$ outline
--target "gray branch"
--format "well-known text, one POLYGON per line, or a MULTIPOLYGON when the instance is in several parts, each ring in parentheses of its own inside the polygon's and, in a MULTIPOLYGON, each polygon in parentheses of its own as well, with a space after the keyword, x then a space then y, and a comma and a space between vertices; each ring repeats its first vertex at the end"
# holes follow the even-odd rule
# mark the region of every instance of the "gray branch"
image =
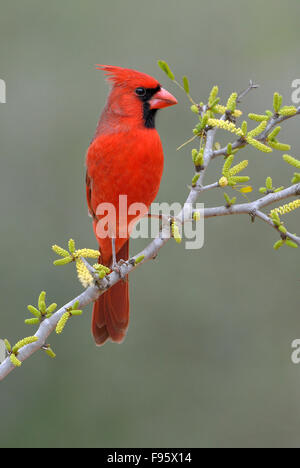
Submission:
MULTIPOLYGON (((41 349, 45 344, 48 337, 55 329, 59 320, 66 311, 78 301, 80 309, 97 300, 101 295, 124 277, 143 264, 157 256, 160 250, 169 240, 172 236, 169 224, 165 222, 158 236, 147 245, 145 249, 120 266, 122 275, 114 271, 102 279, 98 279, 95 284, 89 287, 81 294, 60 309, 49 318, 42 321, 35 335, 39 340, 20 349, 17 358, 22 362, 29 358, 32 354, 41 349), (135 260, 144 255, 144 260, 136 265, 135 260)), ((210 208, 205 208, 202 214, 205 218, 239 214, 248 214, 254 219, 257 217, 264 221, 272 227, 277 229, 272 221, 261 209, 287 198, 300 195, 300 184, 296 184, 280 192, 269 194, 253 202, 235 205, 228 207, 222 206, 210 208)), ((213 150, 214 140, 217 128, 213 128, 207 132, 207 137, 206 146, 204 154, 204 170, 201 171, 200 177, 196 186, 191 188, 183 209, 176 218, 180 222, 190 221, 193 213, 192 206, 197 200, 200 193, 206 190, 219 187, 218 183, 203 186, 203 181, 206 170, 210 162, 213 158, 227 153, 227 147, 215 152, 213 150)), ((4 379, 15 368, 8 356, 0 366, 0 381, 4 379)), ((272 128, 279 123, 290 117, 274 117, 270 122, 265 132, 261 135, 259 139, 264 140, 272 128)), ((300 246, 300 238, 288 232, 285 234, 300 246)), ((232 145, 234 149, 243 144, 239 141, 232 145)), ((94 277, 95 273, 94 269, 88 263, 88 267, 94 277)), ((254 87, 250 86, 247 92, 254 87)), ((300 106, 297 113, 300 114, 300 106)))

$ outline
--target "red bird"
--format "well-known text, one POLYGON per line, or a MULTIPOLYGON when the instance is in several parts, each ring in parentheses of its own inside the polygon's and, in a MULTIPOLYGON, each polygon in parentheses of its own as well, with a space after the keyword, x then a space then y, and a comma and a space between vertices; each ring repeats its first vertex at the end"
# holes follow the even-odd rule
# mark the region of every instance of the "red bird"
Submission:
MULTIPOLYGON (((88 149, 86 159, 86 188, 89 211, 93 219, 94 231, 99 244, 100 257, 99 262, 110 267, 120 260, 129 260, 129 231, 126 227, 126 234, 121 236, 122 223, 119 219, 119 195, 127 195, 127 207, 134 203, 143 203, 148 209, 158 193, 163 170, 164 159, 161 141, 155 127, 155 117, 158 109, 176 104, 177 100, 159 84, 157 80, 146 74, 133 70, 114 66, 98 65, 99 69, 104 70, 112 87, 105 107, 102 113, 93 139, 88 149), (104 203, 112 204, 116 211, 116 220, 115 232, 108 237, 103 237, 99 232, 99 223, 105 214, 97 208, 104 203)), ((129 321, 129 303, 128 282, 120 281, 101 296, 94 304, 92 322, 92 332, 96 343, 99 347, 109 339, 114 342, 121 342, 125 337, 129 321)), ((136 217, 127 214, 127 224, 136 217)))

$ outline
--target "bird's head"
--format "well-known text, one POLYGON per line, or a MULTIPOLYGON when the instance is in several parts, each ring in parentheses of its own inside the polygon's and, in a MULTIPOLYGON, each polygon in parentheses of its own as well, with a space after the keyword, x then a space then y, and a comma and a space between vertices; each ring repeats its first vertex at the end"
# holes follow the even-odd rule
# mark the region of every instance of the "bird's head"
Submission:
POLYGON ((177 104, 176 98, 161 86, 157 80, 146 74, 130 69, 106 65, 97 65, 97 69, 103 70, 105 73, 109 82, 112 83, 112 89, 108 101, 106 110, 118 116, 131 119, 135 119, 147 128, 155 128, 155 117, 157 110, 163 108, 177 104))

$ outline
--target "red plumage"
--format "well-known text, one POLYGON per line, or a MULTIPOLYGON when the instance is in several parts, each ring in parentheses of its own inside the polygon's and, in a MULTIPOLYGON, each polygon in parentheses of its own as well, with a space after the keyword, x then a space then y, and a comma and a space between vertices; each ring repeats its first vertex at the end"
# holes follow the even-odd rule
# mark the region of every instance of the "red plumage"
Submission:
MULTIPOLYGON (((164 156, 160 138, 154 127, 155 114, 157 109, 178 103, 176 99, 159 85, 158 81, 146 74, 133 70, 110 66, 100 65, 100 69, 104 70, 112 86, 106 105, 101 115, 94 138, 87 152, 86 161, 87 172, 86 177, 87 198, 89 210, 93 218, 94 231, 99 244, 100 255, 99 262, 111 267, 112 257, 112 247, 111 238, 99 236, 99 222, 104 217, 103 213, 97 214, 97 209, 101 203, 110 203, 116 208, 116 223, 115 240, 117 260, 129 258, 129 239, 130 233, 127 229, 124 239, 120 234, 122 223, 119 219, 119 195, 127 195, 127 206, 139 202, 149 208, 158 192, 163 169, 164 156), (141 97, 141 89, 146 92, 141 97)), ((100 297, 94 305, 92 323, 92 332, 97 345, 102 345, 108 338, 115 342, 121 342, 125 336, 128 327, 129 313, 128 281, 120 281, 100 297)), ((136 216, 127 214, 127 226, 136 216)))

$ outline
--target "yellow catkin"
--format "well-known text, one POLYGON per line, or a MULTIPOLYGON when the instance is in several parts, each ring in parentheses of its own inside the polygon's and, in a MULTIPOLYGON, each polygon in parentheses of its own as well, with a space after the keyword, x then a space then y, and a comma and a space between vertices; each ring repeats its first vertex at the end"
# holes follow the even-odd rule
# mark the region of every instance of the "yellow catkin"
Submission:
POLYGON ((272 152, 272 148, 269 147, 255 139, 248 136, 247 135, 246 141, 247 139, 247 142, 258 150, 264 152, 264 153, 268 153, 272 152))
MULTIPOLYGON (((226 110, 226 107, 221 105, 218 105, 214 106, 214 111, 219 114, 225 114, 226 110)), ((235 117, 238 118, 242 116, 242 111, 241 111, 237 109, 231 114, 235 117)))
POLYGON ((279 114, 285 116, 292 116, 296 114, 297 114, 297 108, 293 106, 284 106, 284 107, 280 109, 279 114))
POLYGON ((68 243, 69 251, 72 253, 76 252, 75 251, 75 241, 72 239, 70 239, 68 243))
POLYGON ((249 162, 248 160, 244 160, 229 170, 230 177, 231 176, 233 176, 239 173, 243 170, 248 167, 249 162))
POLYGON ((224 187, 228 186, 228 181, 227 177, 223 176, 224 177, 221 177, 219 181, 219 185, 220 187, 224 187))
POLYGON ((298 169, 300 169, 300 161, 297 159, 287 154, 285 154, 284 156, 283 154, 283 159, 289 164, 297 168, 298 169))
POLYGON ((11 354, 10 356, 10 360, 15 367, 20 367, 22 364, 23 363, 19 360, 17 358, 15 354, 11 354))
POLYGON ((208 121, 208 125, 213 127, 217 127, 225 130, 235 134, 240 137, 243 136, 243 131, 239 128, 234 125, 234 123, 217 119, 209 119, 208 121))
POLYGON ((25 346, 27 345, 35 342, 38 341, 38 338, 34 336, 30 336, 32 337, 27 337, 23 339, 16 343, 16 344, 13 348, 13 352, 15 352, 19 350, 25 346))
POLYGON ((70 316, 70 314, 69 312, 65 312, 62 316, 57 324, 56 328, 56 332, 57 334, 61 334, 70 316))
POLYGON ((82 249, 76 250, 75 255, 76 257, 80 257, 97 258, 99 257, 99 251, 91 249, 83 248, 85 249, 82 249))
POLYGON ((232 93, 227 102, 226 108, 232 112, 234 112, 236 105, 237 96, 238 96, 236 92, 232 93))
POLYGON ((271 215, 275 214, 281 215, 289 213, 297 209, 298 208, 300 208, 300 199, 298 199, 289 203, 274 209, 270 212, 270 216, 273 216, 271 215))
POLYGON ((213 87, 210 93, 209 100, 209 105, 211 105, 215 100, 216 99, 219 92, 219 89, 217 85, 213 87))
POLYGON ((57 358, 56 357, 56 355, 50 347, 46 348, 48 349, 45 349, 46 354, 53 359, 57 358))
POLYGON ((181 243, 182 239, 180 234, 179 229, 175 221, 174 223, 173 221, 172 226, 172 234, 174 238, 177 243, 181 243))
POLYGON ((249 132, 248 135, 251 138, 253 138, 259 135, 266 129, 267 125, 267 121, 263 121, 254 129, 249 132))
POLYGON ((69 256, 69 252, 66 250, 62 248, 57 245, 53 245, 52 247, 53 251, 59 255, 60 256, 65 257, 69 256))
POLYGON ((83 262, 79 259, 76 262, 77 275, 79 280, 83 286, 84 287, 86 288, 87 287, 93 283, 93 278, 91 274, 86 267, 83 262))

